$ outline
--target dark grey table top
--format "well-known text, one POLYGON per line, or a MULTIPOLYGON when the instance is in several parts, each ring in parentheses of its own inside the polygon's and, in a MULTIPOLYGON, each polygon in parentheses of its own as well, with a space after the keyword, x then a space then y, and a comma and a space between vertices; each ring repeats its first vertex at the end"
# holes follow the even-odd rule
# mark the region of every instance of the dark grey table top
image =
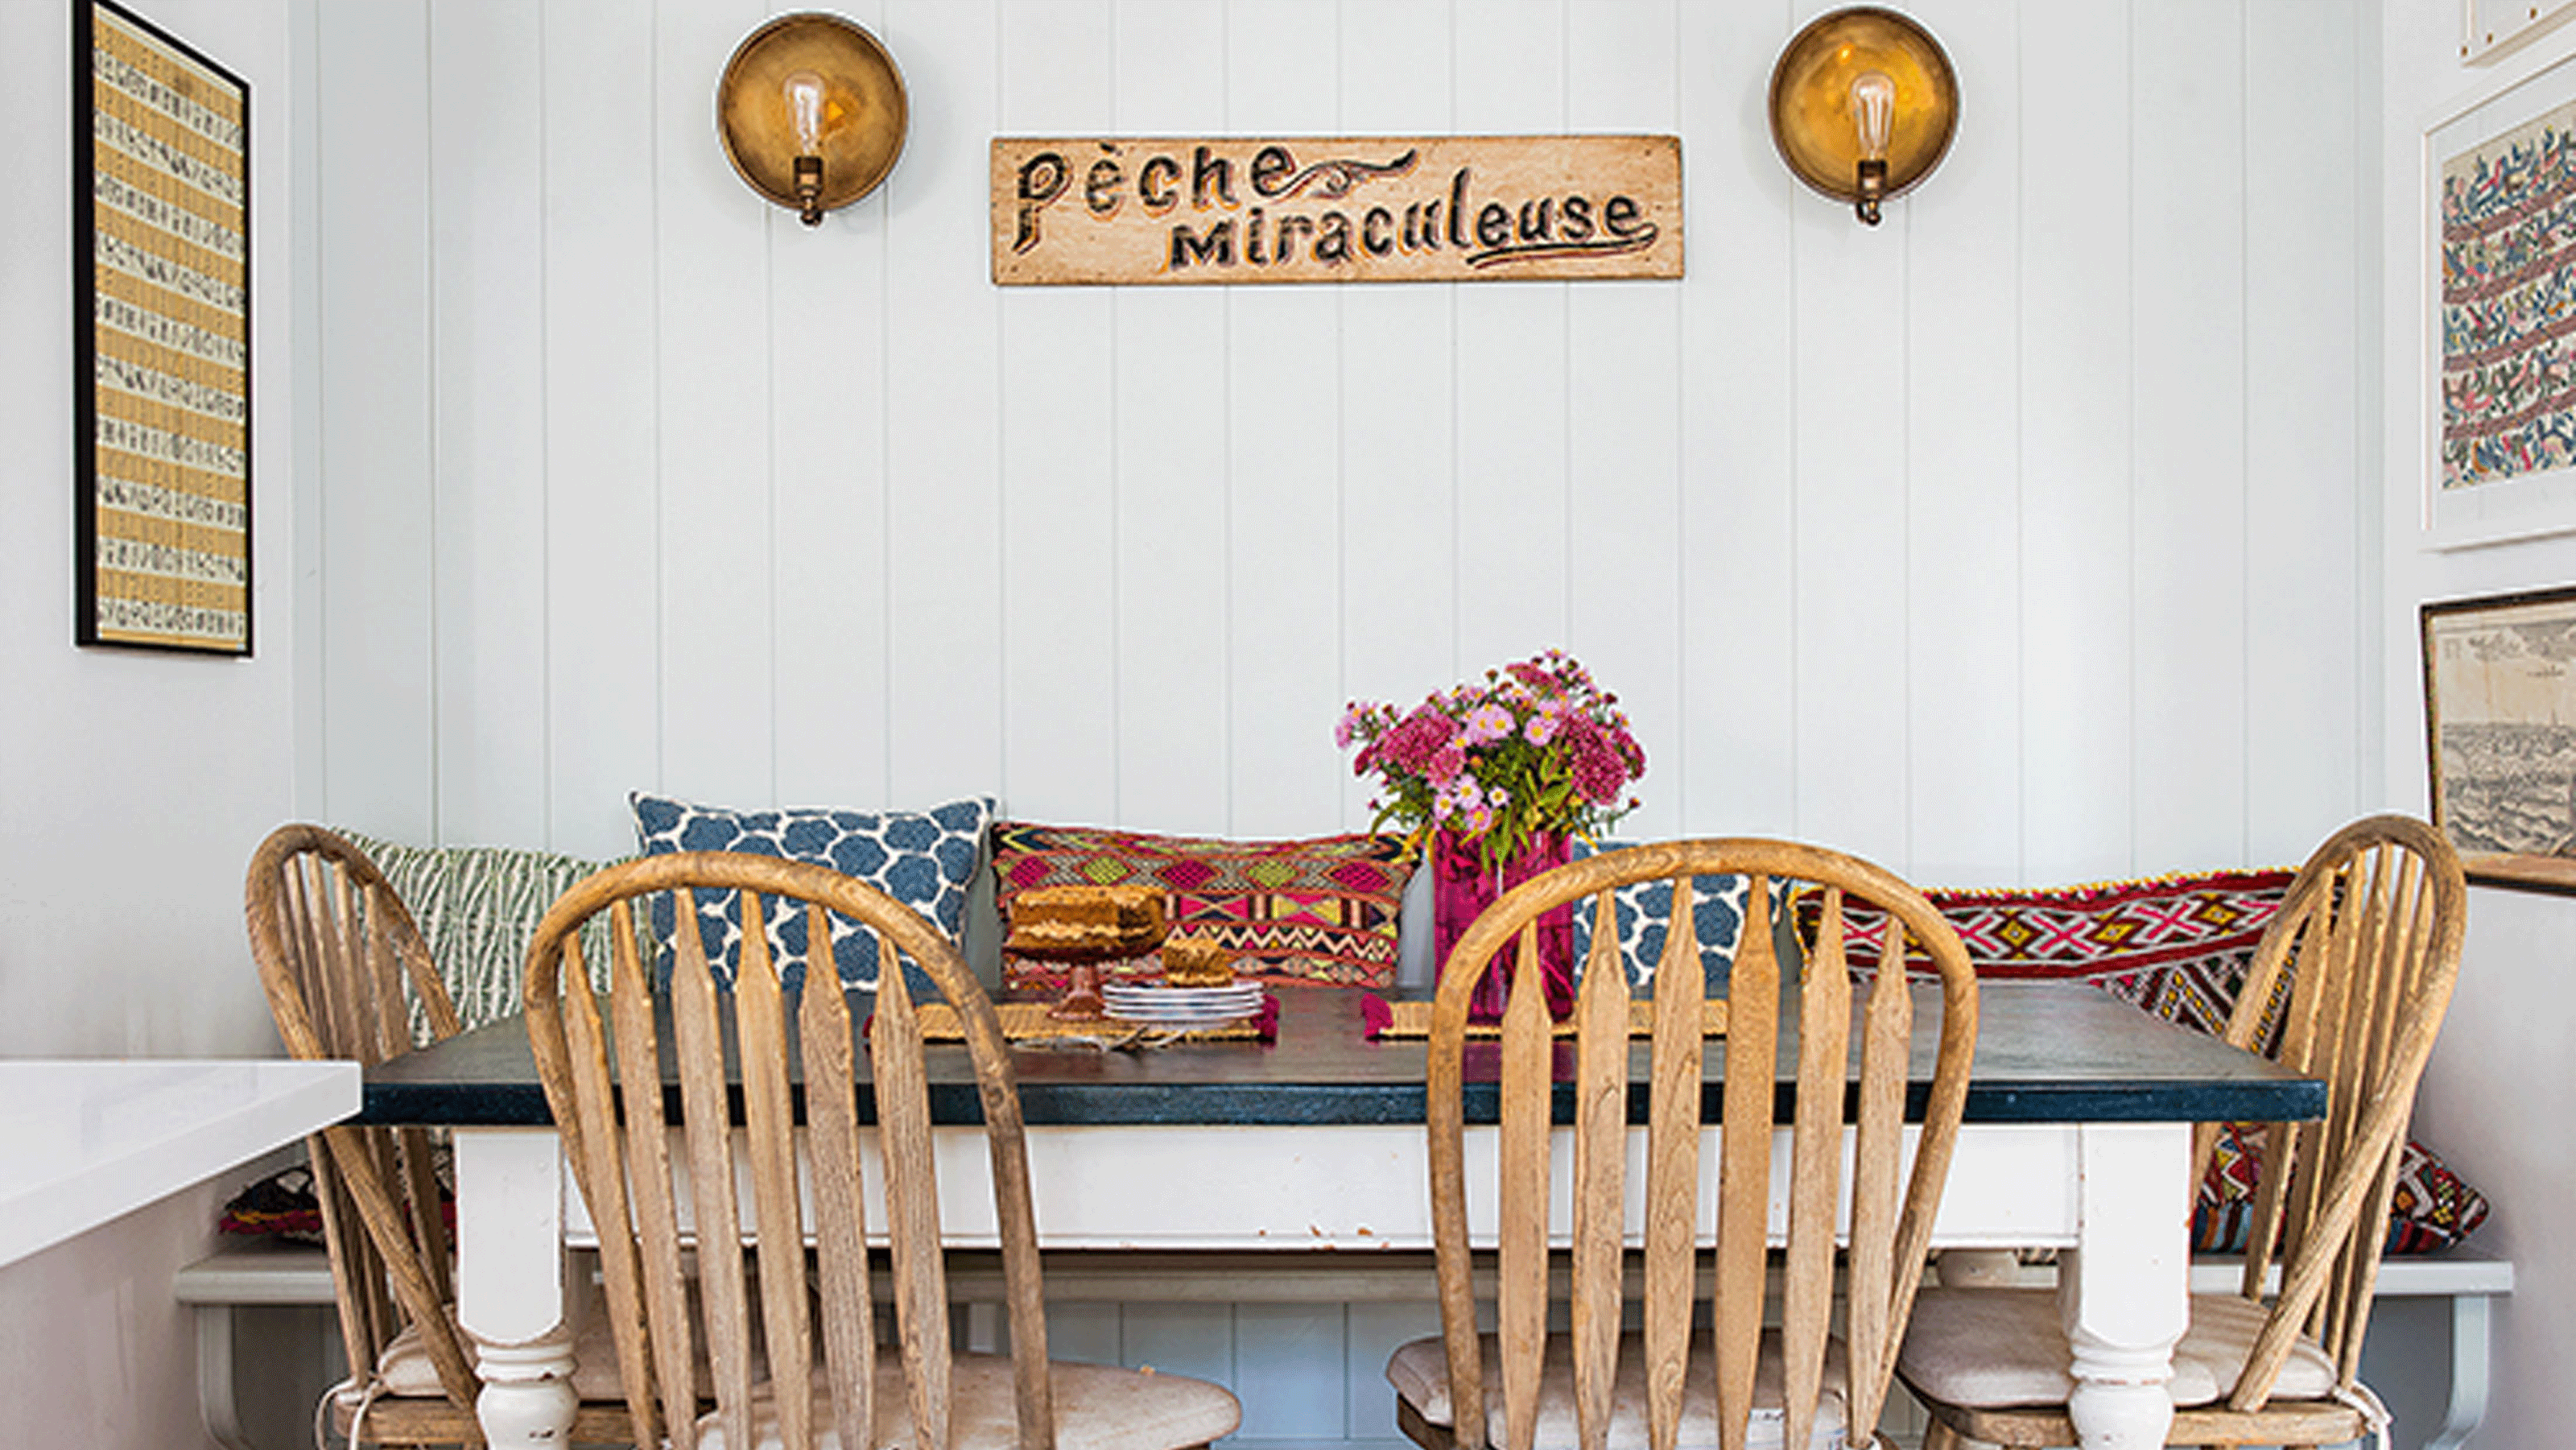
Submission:
MULTIPOLYGON (((1420 1123, 1424 1114, 1424 1047, 1420 1041, 1367 1041, 1361 1037, 1359 993, 1347 990, 1283 988, 1277 1041, 1186 1044, 1139 1051, 1015 1050, 1024 1117, 1032 1125, 1182 1124, 1293 1125, 1420 1123)), ((1973 1123, 2309 1120, 2325 1111, 2325 1087, 2201 1034, 2160 1021, 2087 985, 1998 981, 1982 988, 1979 1045, 1965 1115, 1973 1123)), ((492 1126, 543 1126, 551 1123, 522 1023, 514 1018, 491 1024, 366 1073, 360 1122, 492 1126)), ((963 1047, 931 1048, 932 1115, 943 1122, 975 1122, 980 1112, 963 1047)), ((1938 1017, 1927 1002, 1915 1024, 1916 1109, 1928 1075, 1938 1017)), ((1471 1057, 1466 1105, 1469 1121, 1492 1121, 1495 1092, 1471 1057)), ((1706 1053, 1705 1117, 1717 1118, 1725 1042, 1712 1038, 1706 1053)), ((1786 1122, 1793 1100, 1794 1033, 1784 1028, 1776 1112, 1786 1122)), ((1631 1119, 1645 1119, 1643 1042, 1632 1070, 1631 1119)), ((1559 1119, 1571 1115, 1571 1049, 1560 1049, 1559 1119)), ((854 1014, 873 1005, 854 993, 854 1014)), ((874 1107, 862 1088, 862 1113, 874 1107)))

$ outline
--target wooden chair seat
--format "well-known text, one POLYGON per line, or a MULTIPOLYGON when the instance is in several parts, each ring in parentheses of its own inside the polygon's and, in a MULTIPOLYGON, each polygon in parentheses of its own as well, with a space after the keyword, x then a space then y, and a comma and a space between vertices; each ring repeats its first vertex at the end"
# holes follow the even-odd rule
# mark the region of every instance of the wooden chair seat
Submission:
MULTIPOLYGON (((1995 1407, 2063 1405, 2075 1388, 2056 1290, 2041 1288, 1947 1288, 1922 1290, 1915 1305, 1914 1331, 1898 1358, 1899 1374, 1919 1392, 1954 1404, 1995 1407)), ((2189 1326, 2174 1351, 2169 1393, 2177 1407, 2205 1406, 2234 1394, 2269 1314, 2265 1305, 2230 1294, 2192 1295, 2189 1326)), ((2335 1363, 2311 1337, 2297 1338, 2273 1387, 2275 1396, 2303 1400, 2332 1399, 2338 1379, 2335 1363)))
MULTIPOLYGON (((1404 1407, 1427 1426, 1455 1432, 1442 1338, 1429 1335, 1398 1348, 1385 1370, 1404 1407)), ((1641 1332, 1622 1335, 1604 1450, 1646 1450, 1649 1445, 1645 1346, 1641 1332)), ((1571 1339, 1554 1335, 1547 1344, 1538 1390, 1534 1442, 1541 1445, 1574 1445, 1578 1432, 1571 1339)), ((1715 1396, 1715 1345, 1704 1338, 1695 1344, 1685 1368, 1676 1450, 1718 1450, 1722 1443, 1715 1396)), ((1764 1335, 1753 1384, 1748 1450, 1777 1450, 1785 1429, 1785 1357, 1779 1333, 1764 1335)), ((1841 1383, 1849 1371, 1843 1341, 1829 1338, 1822 1367, 1823 1379, 1809 1442, 1815 1450, 1841 1450, 1847 1416, 1841 1383)), ((1487 1410, 1487 1444, 1504 1444, 1505 1419, 1499 1335, 1481 1335, 1487 1410)))
MULTIPOLYGON (((1182 1450, 1230 1433, 1239 1421, 1239 1408, 1228 1391, 1200 1380, 1102 1365, 1059 1362, 1050 1365, 1056 1450, 1182 1450)), ((949 1450, 1012 1450, 1019 1445, 1012 1361, 1005 1355, 960 1354, 954 1357, 949 1450)), ((889 1356, 876 1364, 875 1420, 868 1450, 917 1450, 919 1443, 907 1409, 900 1365, 889 1356)), ((752 1420, 755 1450, 781 1450, 774 1386, 765 1382, 754 1390, 752 1420)), ((818 1382, 812 1389, 816 1450, 842 1450, 826 1388, 818 1382)), ((720 1417, 710 1412, 699 1424, 699 1450, 728 1450, 720 1417)))

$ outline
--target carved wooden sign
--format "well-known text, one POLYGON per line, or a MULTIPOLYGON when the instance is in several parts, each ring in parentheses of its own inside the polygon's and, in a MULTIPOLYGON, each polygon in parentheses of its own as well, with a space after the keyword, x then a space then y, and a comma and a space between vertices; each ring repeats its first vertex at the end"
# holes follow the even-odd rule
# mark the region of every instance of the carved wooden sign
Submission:
POLYGON ((991 148, 992 274, 997 285, 1158 284, 1504 280, 1542 278, 1678 278, 1684 273, 1679 140, 1669 134, 1418 138, 995 138, 991 148))

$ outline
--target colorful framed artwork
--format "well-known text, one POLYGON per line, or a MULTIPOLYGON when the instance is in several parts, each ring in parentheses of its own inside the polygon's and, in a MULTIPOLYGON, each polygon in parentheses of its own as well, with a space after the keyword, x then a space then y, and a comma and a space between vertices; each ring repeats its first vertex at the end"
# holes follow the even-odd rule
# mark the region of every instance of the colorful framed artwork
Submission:
POLYGON ((249 88, 244 79, 111 0, 77 0, 73 14, 73 95, 76 642, 235 655, 251 650, 249 88))
POLYGON ((2432 811, 2435 822, 2458 851, 2471 881, 2576 895, 2576 585, 2507 595, 2425 603, 2420 610, 2432 811))
POLYGON ((2576 336, 2560 323, 2576 299, 2576 56, 2455 105, 2425 130, 2427 396, 2424 527, 2427 546, 2444 550, 2576 529, 2576 336))

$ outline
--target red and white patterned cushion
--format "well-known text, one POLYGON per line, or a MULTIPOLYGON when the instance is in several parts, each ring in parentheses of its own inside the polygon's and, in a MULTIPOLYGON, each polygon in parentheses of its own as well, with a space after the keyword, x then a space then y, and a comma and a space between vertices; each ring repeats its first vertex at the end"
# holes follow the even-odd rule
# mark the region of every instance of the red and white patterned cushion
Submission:
MULTIPOLYGON (((2062 888, 1926 890, 1925 895, 1961 935, 1980 979, 2084 980, 2159 1017, 2214 1035, 2224 1029, 2256 947, 2296 873, 2288 868, 2200 873, 2062 888)), ((2386 1251, 2411 1254, 2450 1246, 2479 1225, 2489 1212, 2486 1199, 2412 1139, 2402 1153, 2386 1251)), ((2247 1238, 2263 1132, 2260 1124, 2224 1124, 2200 1191, 2193 1233, 2196 1252, 2240 1250, 2247 1238)), ((1875 969, 1884 942, 1885 918, 1857 907, 1846 918, 1846 952, 1854 972, 1875 969)), ((1821 902, 1809 891, 1795 905, 1803 939, 1811 941, 1821 902)), ((1909 961, 1929 965, 1918 944, 1909 943, 1909 961)), ((2269 1011, 2287 997, 2286 973, 2269 1011)))

